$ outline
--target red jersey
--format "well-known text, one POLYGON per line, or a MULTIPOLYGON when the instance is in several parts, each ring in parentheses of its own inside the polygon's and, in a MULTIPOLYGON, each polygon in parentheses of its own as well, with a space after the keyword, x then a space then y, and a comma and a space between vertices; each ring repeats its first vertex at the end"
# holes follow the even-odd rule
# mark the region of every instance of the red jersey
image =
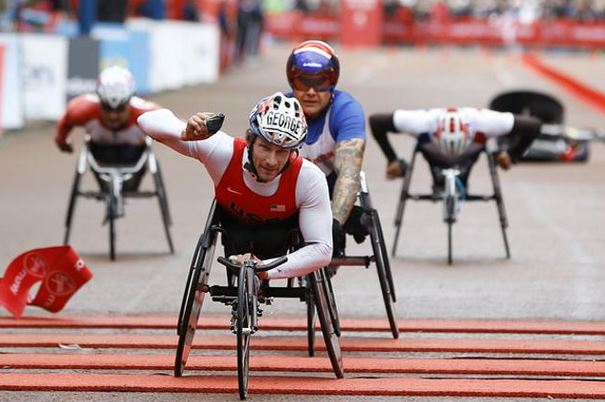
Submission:
POLYGON ((243 178, 242 161, 247 144, 245 140, 238 138, 234 140, 233 155, 219 183, 215 188, 215 196, 218 204, 238 221, 244 224, 258 224, 286 220, 298 212, 296 205, 295 197, 297 180, 302 164, 302 158, 295 153, 291 154, 288 168, 282 172, 278 188, 275 194, 265 197, 250 190, 245 183, 243 178))
POLYGON ((113 130, 105 127, 101 119, 101 105, 98 97, 94 94, 87 94, 76 97, 68 103, 66 112, 57 124, 57 139, 65 141, 74 127, 81 126, 85 128, 86 132, 90 135, 92 142, 100 144, 109 144, 114 145, 119 144, 140 145, 145 143, 145 134, 139 127, 137 123, 137 118, 142 114, 148 111, 159 108, 156 104, 149 102, 137 97, 132 97, 129 104, 130 112, 128 121, 124 126, 117 130, 113 130))

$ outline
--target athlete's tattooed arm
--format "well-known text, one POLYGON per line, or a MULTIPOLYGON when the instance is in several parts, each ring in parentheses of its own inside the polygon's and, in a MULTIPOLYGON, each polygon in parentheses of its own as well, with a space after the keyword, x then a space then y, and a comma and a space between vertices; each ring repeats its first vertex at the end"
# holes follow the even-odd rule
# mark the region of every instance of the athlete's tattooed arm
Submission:
POLYGON ((334 163, 336 172, 338 176, 335 185, 332 198, 332 209, 333 217, 338 220, 343 225, 348 218, 356 199, 360 184, 360 174, 365 146, 365 140, 361 139, 352 139, 338 142, 335 149, 335 159, 334 163))

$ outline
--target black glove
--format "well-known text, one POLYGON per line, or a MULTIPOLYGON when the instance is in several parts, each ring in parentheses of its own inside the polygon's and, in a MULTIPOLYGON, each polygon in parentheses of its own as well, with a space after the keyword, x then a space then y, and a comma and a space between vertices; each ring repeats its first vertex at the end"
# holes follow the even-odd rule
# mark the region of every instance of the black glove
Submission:
POLYGON ((355 205, 352 210, 344 226, 345 232, 350 234, 354 236, 355 241, 359 244, 363 242, 369 233, 366 227, 367 220, 369 217, 363 211, 362 207, 355 205))
POLYGON ((333 243, 333 257, 340 257, 344 256, 344 252, 346 244, 346 237, 345 232, 342 226, 338 220, 333 219, 332 229, 333 243))

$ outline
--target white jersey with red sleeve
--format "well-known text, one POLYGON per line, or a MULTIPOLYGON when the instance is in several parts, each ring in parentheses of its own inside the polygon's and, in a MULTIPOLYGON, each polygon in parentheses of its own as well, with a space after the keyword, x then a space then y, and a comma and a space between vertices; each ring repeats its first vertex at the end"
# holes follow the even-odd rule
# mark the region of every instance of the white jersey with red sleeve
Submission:
POLYGON ((121 128, 117 130, 113 130, 104 126, 101 120, 101 105, 97 94, 85 94, 72 99, 68 104, 66 112, 57 124, 57 139, 64 143, 74 127, 83 127, 94 143, 112 145, 126 144, 131 145, 142 145, 145 140, 145 135, 138 125, 137 120, 140 115, 150 110, 159 109, 156 104, 135 96, 131 98, 129 103, 130 113, 127 123, 121 128))
MULTIPOLYGON (((476 134, 480 133, 488 138, 501 136, 510 133, 513 127, 514 121, 514 117, 512 113, 466 107, 455 109, 462 116, 462 121, 468 124, 470 135, 474 138, 476 134)), ((396 110, 393 115, 393 122, 396 132, 407 133, 415 137, 425 133, 431 135, 437 131, 440 116, 447 110, 453 109, 436 108, 431 109, 413 110, 396 110)))
MULTIPOLYGON (((307 160, 302 160, 298 175, 287 175, 281 174, 269 182, 258 182, 244 167, 245 163, 250 163, 247 149, 240 158, 241 180, 248 190, 262 197, 273 197, 279 194, 280 184, 289 185, 280 181, 286 177, 296 180, 294 192, 284 196, 294 197, 293 203, 298 211, 299 229, 307 245, 289 254, 287 263, 267 272, 269 279, 275 279, 302 276, 328 265, 331 259, 332 249, 332 217, 328 189, 324 174, 317 166, 307 160)), ((226 184, 221 182, 234 155, 237 140, 221 131, 205 140, 195 141, 184 141, 179 137, 186 124, 166 108, 145 113, 139 117, 138 123, 147 135, 182 154, 198 160, 206 167, 215 187, 226 184)), ((286 205, 293 201, 283 199, 279 201, 286 205)))

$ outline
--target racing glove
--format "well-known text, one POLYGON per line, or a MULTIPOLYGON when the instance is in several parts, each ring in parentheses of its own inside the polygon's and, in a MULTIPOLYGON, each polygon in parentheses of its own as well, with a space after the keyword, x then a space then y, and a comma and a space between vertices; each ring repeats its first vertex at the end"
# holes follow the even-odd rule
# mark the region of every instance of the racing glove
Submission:
POLYGON ((344 256, 344 254, 346 243, 346 235, 343 227, 339 221, 333 218, 332 230, 333 242, 333 258, 336 258, 344 256))
POLYGON ((363 212, 363 208, 359 206, 355 205, 352 210, 344 226, 345 232, 350 234, 354 236, 355 242, 359 244, 363 242, 369 233, 367 229, 365 224, 367 220, 368 216, 363 212))

